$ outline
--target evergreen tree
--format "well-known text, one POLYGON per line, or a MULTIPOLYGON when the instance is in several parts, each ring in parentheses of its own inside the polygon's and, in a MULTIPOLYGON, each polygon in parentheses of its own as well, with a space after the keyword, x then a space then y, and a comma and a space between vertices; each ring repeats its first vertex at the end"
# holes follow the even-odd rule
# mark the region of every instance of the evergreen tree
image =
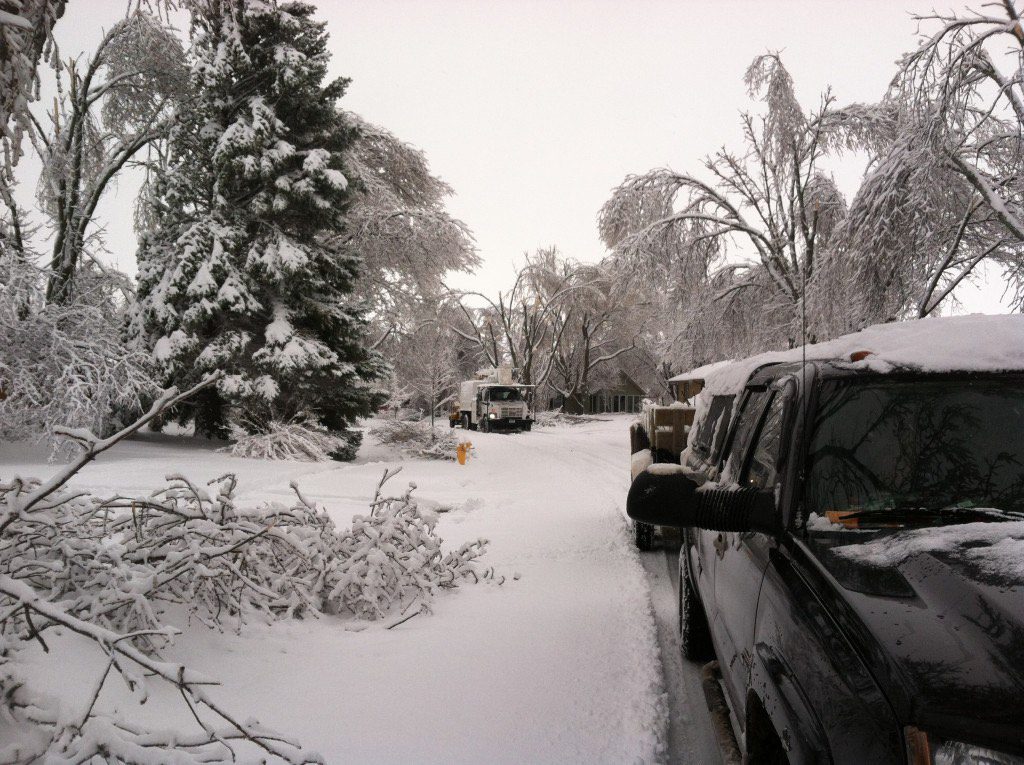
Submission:
POLYGON ((225 370, 220 386, 178 413, 180 420, 194 419, 199 432, 224 436, 229 421, 255 433, 275 422, 307 417, 335 432, 345 431, 354 417, 367 414, 381 401, 374 383, 385 369, 381 359, 362 345, 364 321, 350 294, 357 276, 358 258, 331 244, 339 239, 351 193, 341 159, 356 137, 356 130, 342 118, 335 104, 348 86, 345 79, 324 83, 329 58, 325 25, 312 19, 313 7, 302 2, 278 4, 261 0, 207 0, 193 5, 193 75, 197 98, 183 109, 171 138, 171 162, 154 195, 156 225, 142 237, 139 255, 139 304, 134 328, 146 339, 168 381, 184 386, 213 369, 225 370))

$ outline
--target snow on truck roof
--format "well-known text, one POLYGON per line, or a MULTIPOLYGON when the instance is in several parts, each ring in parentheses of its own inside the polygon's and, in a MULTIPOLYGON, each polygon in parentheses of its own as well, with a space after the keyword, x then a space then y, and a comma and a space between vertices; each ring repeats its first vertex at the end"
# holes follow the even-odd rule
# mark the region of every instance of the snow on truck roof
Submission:
MULTIPOLYGON (((896 369, 911 369, 926 372, 963 371, 1001 371, 1024 370, 1024 315, 971 315, 966 316, 931 318, 869 326, 861 331, 827 341, 806 346, 806 359, 811 360, 843 360, 850 368, 887 372, 896 369), (871 354, 858 361, 850 361, 851 354, 866 350, 871 354)), ((766 352, 745 359, 709 364, 671 378, 670 382, 699 379, 705 380, 704 393, 719 394, 740 392, 755 369, 767 364, 801 361, 804 349, 798 347, 790 350, 766 352)))

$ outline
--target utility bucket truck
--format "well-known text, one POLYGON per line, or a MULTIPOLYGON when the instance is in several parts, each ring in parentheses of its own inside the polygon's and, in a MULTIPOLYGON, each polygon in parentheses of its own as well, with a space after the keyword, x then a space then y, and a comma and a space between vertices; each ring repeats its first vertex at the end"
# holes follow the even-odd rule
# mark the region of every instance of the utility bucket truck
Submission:
POLYGON ((457 409, 452 410, 451 425, 460 424, 465 429, 486 431, 529 431, 534 423, 526 398, 530 387, 513 381, 513 371, 509 366, 479 370, 476 379, 461 382, 457 409))

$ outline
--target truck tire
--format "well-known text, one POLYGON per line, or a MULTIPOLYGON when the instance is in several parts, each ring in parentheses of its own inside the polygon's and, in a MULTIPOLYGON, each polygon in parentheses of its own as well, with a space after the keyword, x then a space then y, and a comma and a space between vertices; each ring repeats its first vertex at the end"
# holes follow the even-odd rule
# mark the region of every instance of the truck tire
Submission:
POLYGON ((466 430, 470 430, 471 428, 469 416, 468 414, 464 413, 461 418, 461 427, 466 430))
POLYGON ((486 418, 480 421, 480 432, 490 432, 490 426, 489 422, 486 418))
POLYGON ((690 579, 684 557, 687 553, 686 539, 680 551, 678 624, 681 654, 685 659, 700 663, 706 662, 714 658, 714 654, 709 627, 704 609, 697 596, 690 579))
POLYGON ((634 542, 638 550, 643 551, 649 551, 653 549, 654 535, 655 526, 638 521, 633 521, 633 530, 634 542))

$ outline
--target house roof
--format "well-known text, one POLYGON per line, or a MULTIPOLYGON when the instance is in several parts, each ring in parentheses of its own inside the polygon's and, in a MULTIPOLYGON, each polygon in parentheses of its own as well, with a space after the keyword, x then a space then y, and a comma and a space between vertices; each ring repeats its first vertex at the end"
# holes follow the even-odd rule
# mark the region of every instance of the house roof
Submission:
POLYGON ((631 387, 635 390, 628 395, 646 395, 645 389, 641 386, 627 373, 619 368, 618 372, 620 387, 615 387, 611 385, 603 385, 593 392, 596 393, 603 391, 613 391, 631 387), (620 384, 624 382, 625 386, 620 384))

